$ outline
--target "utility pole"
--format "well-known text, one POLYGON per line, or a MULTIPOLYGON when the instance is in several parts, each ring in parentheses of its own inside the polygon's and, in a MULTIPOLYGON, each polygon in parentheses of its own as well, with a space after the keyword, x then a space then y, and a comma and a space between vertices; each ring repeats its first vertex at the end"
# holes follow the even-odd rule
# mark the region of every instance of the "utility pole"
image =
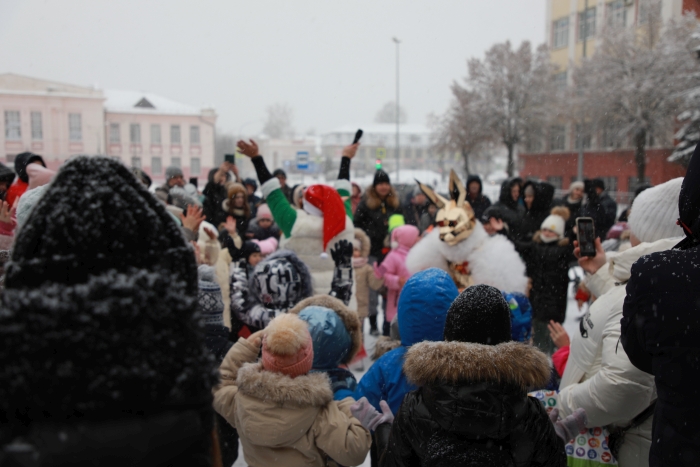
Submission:
MULTIPOLYGON (((584 120, 583 115, 581 115, 580 134, 578 135, 579 143, 579 147, 577 177, 579 181, 583 181, 584 177, 583 173, 584 169, 584 155, 583 142, 584 120)), ((585 60, 587 54, 588 28, 588 0, 585 0, 582 27, 583 39, 582 56, 582 60, 585 60)))
POLYGON ((396 45, 396 116, 395 114, 396 120, 396 170, 397 174, 396 179, 397 184, 400 178, 400 172, 399 174, 400 165, 400 143, 399 134, 400 116, 399 93, 399 48, 400 40, 395 37, 392 38, 396 45))

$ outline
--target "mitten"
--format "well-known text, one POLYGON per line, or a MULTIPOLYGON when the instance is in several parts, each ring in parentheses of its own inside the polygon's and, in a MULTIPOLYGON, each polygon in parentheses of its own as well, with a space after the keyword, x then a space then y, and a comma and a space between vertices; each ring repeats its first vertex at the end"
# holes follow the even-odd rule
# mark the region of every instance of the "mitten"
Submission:
POLYGON ((575 410, 572 414, 561 420, 557 420, 559 413, 558 409, 553 409, 548 416, 554 425, 555 431, 560 438, 566 442, 568 442, 576 437, 580 432, 586 428, 587 420, 585 409, 581 408, 575 410))
POLYGON ((353 245, 346 240, 341 240, 336 242, 333 249, 331 249, 331 253, 335 266, 330 295, 341 300, 348 306, 352 295, 353 275, 352 261, 353 245))
POLYGON ((349 407, 354 417, 358 419, 362 425, 370 431, 374 431, 376 427, 383 423, 393 424, 394 416, 386 401, 380 401, 380 407, 383 409, 381 414, 369 403, 366 397, 363 397, 349 407))

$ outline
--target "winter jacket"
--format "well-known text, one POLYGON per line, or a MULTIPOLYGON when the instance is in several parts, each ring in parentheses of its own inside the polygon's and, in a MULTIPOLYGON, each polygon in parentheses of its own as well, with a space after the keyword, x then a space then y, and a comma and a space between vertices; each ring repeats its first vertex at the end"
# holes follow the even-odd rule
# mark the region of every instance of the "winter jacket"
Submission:
POLYGON ((520 343, 510 342, 492 346, 454 341, 450 342, 426 342, 414 345, 407 353, 404 367, 408 380, 420 388, 407 394, 393 422, 387 448, 381 456, 380 465, 384 467, 434 466, 567 466, 567 461, 563 441, 557 436, 545 410, 540 402, 527 396, 528 388, 545 386, 550 376, 550 367, 546 356, 533 347, 520 343))
POLYGON ((376 278, 373 267, 368 263, 368 259, 370 251, 370 239, 361 229, 355 228, 355 239, 359 240, 361 245, 361 258, 353 258, 354 282, 354 288, 349 308, 357 311, 358 316, 361 320, 365 318, 369 315, 369 298, 370 290, 378 291, 384 286, 384 279, 376 278))
MULTIPOLYGON (((560 387, 560 409, 565 416, 580 407, 586 410, 590 426, 608 426, 624 427, 637 415, 645 410, 657 398, 653 376, 634 367, 619 342, 621 334, 620 321, 626 294, 625 285, 630 278, 632 266, 640 257, 655 252, 668 250, 678 243, 678 239, 667 239, 652 243, 643 243, 622 253, 609 255, 609 263, 594 275, 588 278, 586 284, 592 293, 598 297, 580 323, 580 332, 572 335, 570 353, 560 387)), ((647 465, 651 443, 652 418, 639 427, 628 431, 620 452, 620 465, 647 465)))
POLYGON ((257 209, 260 204, 261 204, 262 200, 262 199, 253 193, 253 194, 248 194, 247 199, 249 206, 251 218, 255 218, 257 215, 257 209))
POLYGON ((425 204, 419 206, 411 202, 410 198, 402 208, 405 224, 414 226, 420 229, 420 223, 422 216, 427 211, 429 204, 427 200, 425 204))
POLYGON ((362 188, 357 183, 353 182, 350 184, 354 187, 356 187, 360 190, 358 195, 352 194, 350 198, 351 200, 351 208, 354 215, 356 211, 358 206, 362 199, 362 188))
POLYGON ((403 214, 398 195, 393 187, 390 193, 385 200, 380 199, 376 192, 374 187, 369 187, 366 192, 355 213, 354 220, 355 226, 363 230, 369 237, 371 241, 370 257, 376 258, 378 263, 383 262, 384 257, 388 251, 384 251, 384 241, 388 233, 388 221, 391 216, 395 214, 403 214))
POLYGON ((508 225, 511 232, 517 232, 525 212, 525 208, 517 200, 513 200, 511 196, 511 190, 514 185, 518 183, 520 179, 516 178, 512 178, 503 182, 498 202, 493 205, 501 208, 501 211, 503 219, 508 225))
POLYGON ((575 259, 573 255, 573 247, 567 237, 557 242, 546 243, 542 242, 541 234, 538 230, 530 242, 515 241, 514 244, 526 263, 528 275, 532 280, 532 288, 529 296, 533 311, 533 319, 546 322, 553 320, 560 323, 564 321, 566 314, 569 279, 568 272, 570 263, 575 259))
POLYGON ((526 208, 519 228, 514 231, 516 239, 523 241, 530 241, 540 228, 543 221, 550 215, 553 203, 553 198, 555 190, 553 185, 545 182, 539 182, 527 181, 524 186, 523 191, 529 186, 533 186, 535 192, 535 196, 532 205, 529 209, 526 208))
POLYGON ((419 236, 419 232, 417 228, 413 226, 402 226, 395 229, 392 233, 392 243, 398 244, 385 258, 380 267, 387 291, 386 321, 391 321, 396 315, 401 288, 400 281, 402 279, 407 280, 411 275, 406 266, 406 258, 411 248, 416 242, 419 236))
POLYGON ((281 236, 281 232, 278 226, 273 222, 269 228, 264 229, 258 225, 257 219, 252 219, 249 224, 247 232, 245 236, 248 239, 254 239, 262 241, 273 237, 279 240, 281 236))
POLYGON ((349 398, 339 402, 333 400, 333 395, 328 377, 322 373, 313 373, 294 378, 264 370, 261 363, 255 363, 260 349, 243 339, 239 339, 226 356, 220 368, 221 382, 214 390, 214 409, 237 429, 247 464, 252 467, 279 465, 290 466, 325 466, 329 457, 343 465, 357 465, 363 462, 371 445, 370 433, 352 415, 349 408, 354 401, 349 398))
POLYGON ((478 182, 479 186, 479 190, 478 194, 473 200, 468 192, 466 199, 469 203, 474 211, 476 219, 480 219, 483 214, 491 205, 491 201, 487 197, 483 195, 483 186, 481 178, 477 175, 468 175, 466 186, 468 191, 469 184, 473 182, 478 182))
POLYGON ((580 213, 580 217, 589 217, 593 218, 594 222, 596 236, 604 240, 608 231, 615 223, 617 215, 617 204, 605 191, 599 195, 589 191, 587 201, 582 207, 580 213))
POLYGON ((555 204, 569 208, 570 216, 565 225, 566 236, 573 240, 575 236, 573 229, 576 224, 576 219, 581 216, 581 211, 583 203, 583 199, 576 201, 572 200, 569 195, 564 197, 556 201, 555 204))
MULTIPOLYGON (((223 210, 222 205, 223 201, 227 199, 228 194, 225 184, 216 183, 214 180, 214 176, 219 169, 217 167, 210 170, 208 177, 208 181, 202 193, 204 197, 203 206, 203 213, 209 222, 218 227, 217 221, 221 220, 223 210)), ((227 173, 227 181, 230 181, 230 175, 227 173)), ((246 231, 239 231, 242 234, 246 231)))
POLYGON ((17 178, 8 189, 5 198, 9 205, 13 206, 16 200, 18 200, 28 189, 28 182, 24 182, 22 179, 17 178))
POLYGON ((398 322, 402 346, 385 354, 374 363, 360 381, 354 397, 358 399, 365 397, 379 411, 379 400, 386 400, 393 412, 397 413, 405 394, 415 389, 415 385, 407 381, 403 368, 404 358, 409 347, 422 341, 442 341, 447 311, 459 292, 447 272, 436 269, 429 269, 413 276, 406 283, 399 299, 398 314, 398 322))

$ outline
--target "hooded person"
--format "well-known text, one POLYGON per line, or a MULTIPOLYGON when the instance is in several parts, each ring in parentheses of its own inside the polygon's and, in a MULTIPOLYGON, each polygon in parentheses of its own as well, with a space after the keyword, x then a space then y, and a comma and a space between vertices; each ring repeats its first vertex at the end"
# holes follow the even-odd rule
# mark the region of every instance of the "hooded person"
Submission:
POLYGON ((573 229, 575 225, 575 220, 580 217, 580 213, 583 203, 585 191, 585 185, 583 181, 572 181, 569 187, 569 192, 556 202, 556 204, 563 206, 569 209, 570 215, 569 219, 566 224, 566 231, 568 236, 573 240, 574 234, 573 229))
POLYGON ((3 344, 0 353, 0 412, 3 452, 6 460, 22 456, 43 459, 41 465, 131 465, 212 466, 213 421, 211 387, 214 380, 212 360, 204 344, 204 330, 197 308, 197 271, 193 252, 163 206, 122 164, 103 157, 76 157, 65 164, 30 213, 16 241, 7 269, 0 313, 0 334, 3 344), (22 449, 14 449, 9 439, 21 440, 22 449))
POLYGON ((252 467, 276 465, 296 465, 325 466, 331 459, 342 465, 358 465, 364 461, 371 444, 371 435, 351 413, 349 407, 355 401, 349 398, 334 402, 331 382, 324 372, 311 372, 314 360, 314 347, 307 323, 294 314, 284 314, 271 321, 262 338, 262 358, 256 363, 261 347, 260 337, 256 334, 247 339, 239 339, 226 356, 220 368, 221 382, 214 390, 214 408, 238 431, 246 463, 252 467))
POLYGON ((553 205, 555 189, 551 183, 543 182, 527 181, 523 188, 523 197, 525 204, 525 209, 519 229, 516 232, 515 238, 521 241, 531 241, 536 232, 540 230, 543 222, 550 214, 553 205))
POLYGON ((392 424, 388 442, 381 459, 381 466, 438 465, 523 465, 556 466, 567 465, 564 445, 542 404, 537 399, 526 396, 529 388, 543 386, 549 380, 550 366, 546 356, 533 347, 511 340, 511 321, 509 308, 500 291, 490 286, 477 285, 464 290, 450 307, 445 321, 443 342, 425 342, 414 345, 406 354, 404 368, 408 381, 418 389, 407 394, 392 424))
POLYGON ((339 300, 327 295, 318 295, 303 300, 290 310, 290 314, 296 314, 308 324, 313 344, 314 355, 313 359, 312 372, 319 372, 327 374, 330 380, 334 395, 334 400, 340 401, 348 397, 352 397, 357 385, 356 377, 347 369, 347 365, 351 362, 362 346, 362 326, 356 312, 352 311, 339 300))
POLYGON ((257 216, 257 212, 258 208, 262 201, 260 197, 255 194, 258 188, 257 182, 252 178, 247 178, 243 180, 243 184, 247 191, 247 200, 249 205, 251 217, 253 218, 257 216))
POLYGON ((356 401, 365 396, 371 405, 380 410, 379 401, 386 400, 393 413, 397 412, 405 394, 417 388, 407 380, 403 368, 404 357, 411 346, 423 341, 441 341, 448 307, 459 294, 455 284, 446 272, 435 268, 417 273, 406 282, 399 298, 398 309, 398 324, 401 340, 401 346, 385 354, 376 361, 362 378, 355 393, 356 401))
POLYGON ((474 211, 476 219, 480 219, 485 211, 491 206, 491 202, 483 193, 483 184, 481 178, 477 175, 468 175, 466 186, 467 190, 467 200, 474 211))
POLYGON ((520 224, 525 213, 525 208, 520 202, 522 195, 521 189, 522 180, 516 177, 507 180, 502 183, 498 202, 493 205, 501 208, 503 219, 509 226, 511 233, 519 232, 520 224))
POLYGON ((361 229, 356 228, 353 243, 353 254, 352 263, 354 271, 354 289, 349 306, 351 310, 356 310, 361 321, 368 317, 372 311, 376 317, 377 309, 370 310, 370 290, 379 291, 384 284, 384 280, 376 278, 373 267, 368 260, 371 246, 369 237, 361 229))
POLYGON ((42 157, 38 155, 29 152, 25 152, 17 155, 14 162, 15 172, 18 176, 8 189, 5 198, 10 206, 14 206, 16 200, 20 198, 28 189, 29 180, 29 176, 27 172, 27 167, 31 164, 38 164, 47 167, 42 157))
MULTIPOLYGON (((624 332, 630 324, 629 315, 623 315, 623 308, 633 299, 639 299, 633 293, 639 275, 638 266, 643 266, 645 273, 653 273, 653 279, 644 285, 652 293, 661 293, 654 287, 668 274, 683 284, 686 270, 676 267, 664 270, 662 266, 651 267, 654 257, 668 258, 684 232, 675 222, 678 217, 677 201, 683 180, 679 177, 642 193, 633 203, 630 218, 633 247, 621 253, 605 253, 597 240, 597 256, 591 259, 580 259, 579 263, 590 274, 584 284, 597 298, 580 322, 579 331, 571 335, 570 354, 561 380, 558 406, 563 417, 580 408, 586 409, 590 427, 608 427, 611 433, 610 446, 620 465, 653 465, 650 456, 651 441, 663 436, 664 431, 652 434, 652 425, 656 424, 651 407, 663 390, 648 369, 636 368, 629 348, 625 345, 631 335, 624 332)), ((684 289, 678 288, 676 293, 686 296, 677 301, 672 315, 674 322, 686 303, 689 287, 684 289)), ((644 303, 650 316, 658 312, 662 320, 661 308, 657 309, 658 298, 649 296, 644 303)), ((637 317, 631 325, 632 330, 638 326, 640 335, 651 329, 643 318, 637 317)), ((669 347, 662 347, 660 352, 676 348, 678 342, 675 337, 669 347)), ((674 379, 673 400, 680 397, 674 383, 683 379, 674 379)), ((684 406, 683 417, 692 416, 687 409, 691 406, 684 406)), ((686 322, 680 321, 678 325, 683 327, 682 336, 686 328, 686 322)), ((658 340, 652 344, 655 351, 658 340)), ((664 462, 656 465, 674 465, 664 462)))
POLYGON ((591 217, 594 221, 596 236, 604 240, 608 231, 615 223, 617 215, 617 204, 609 195, 605 190, 605 184, 602 179, 598 178, 584 181, 587 199, 581 208, 580 217, 591 217))

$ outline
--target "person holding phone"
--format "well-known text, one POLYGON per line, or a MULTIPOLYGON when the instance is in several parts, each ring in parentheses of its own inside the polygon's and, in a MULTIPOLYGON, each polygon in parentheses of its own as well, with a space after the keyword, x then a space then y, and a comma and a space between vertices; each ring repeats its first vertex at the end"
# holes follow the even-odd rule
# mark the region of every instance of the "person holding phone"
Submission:
POLYGON ((223 210, 222 203, 228 198, 228 192, 225 185, 231 181, 238 181, 238 170, 233 158, 229 157, 217 168, 212 169, 209 173, 208 182, 202 193, 204 197, 203 208, 204 214, 209 221, 216 225, 212 220, 219 219, 223 216, 223 210))

